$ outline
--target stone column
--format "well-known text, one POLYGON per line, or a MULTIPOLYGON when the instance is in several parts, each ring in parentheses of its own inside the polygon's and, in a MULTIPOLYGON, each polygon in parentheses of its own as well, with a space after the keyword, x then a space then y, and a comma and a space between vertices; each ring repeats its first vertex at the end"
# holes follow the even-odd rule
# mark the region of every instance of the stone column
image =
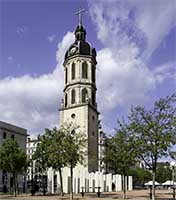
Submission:
POLYGON ((57 190, 55 191, 60 192, 61 192, 61 186, 60 179, 60 175, 58 171, 57 174, 57 190))
POLYGON ((93 172, 89 174, 89 192, 93 192, 93 183, 94 177, 94 173, 93 172))
POLYGON ((112 174, 110 173, 108 174, 107 175, 107 186, 108 192, 112 192, 112 174))
POLYGON ((63 175, 62 173, 63 179, 63 191, 64 193, 68 193, 68 186, 69 184, 68 183, 69 179, 68 178, 70 174, 69 172, 69 168, 64 168, 63 171, 63 175))
POLYGON ((116 184, 116 191, 122 191, 122 176, 118 174, 116 176, 115 186, 116 184))
POLYGON ((133 187, 133 183, 132 176, 129 176, 128 179, 128 190, 131 191, 132 191, 133 187))
POLYGON ((104 189, 104 182, 103 173, 101 171, 99 175, 100 187, 101 187, 100 190, 102 193, 104 189))
POLYGON ((53 175, 53 173, 50 167, 48 171, 47 172, 47 177, 48 179, 47 183, 48 181, 48 186, 47 187, 48 193, 52 193, 52 186, 53 182, 52 184, 53 179, 52 177, 53 175))
POLYGON ((103 176, 103 181, 104 183, 103 186, 104 184, 103 191, 104 192, 108 191, 107 190, 107 177, 105 173, 103 176))
POLYGON ((52 169, 51 174, 51 193, 54 194, 54 171, 52 169))

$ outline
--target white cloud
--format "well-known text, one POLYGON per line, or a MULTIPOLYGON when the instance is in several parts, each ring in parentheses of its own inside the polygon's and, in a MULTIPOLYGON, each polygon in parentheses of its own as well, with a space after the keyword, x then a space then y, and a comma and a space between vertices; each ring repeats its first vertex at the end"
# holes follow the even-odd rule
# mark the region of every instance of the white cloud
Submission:
POLYGON ((148 99, 146 98, 149 91, 155 89, 155 79, 153 75, 147 67, 143 65, 140 61, 133 59, 129 61, 118 60, 112 56, 113 54, 110 49, 104 49, 99 51, 97 56, 98 64, 98 68, 97 77, 99 77, 98 82, 98 96, 100 111, 104 111, 109 112, 114 109, 118 109, 118 106, 122 106, 128 109, 132 104, 142 103, 141 102, 145 103, 148 99), (102 100, 103 97, 103 102, 102 100))
POLYGON ((9 77, 0 80, 0 114, 1 112, 0 120, 15 124, 23 127, 28 129, 28 133, 31 134, 36 135, 43 132, 44 128, 49 127, 57 126, 59 122, 59 115, 58 110, 62 96, 63 86, 63 73, 62 64, 64 57, 65 49, 67 49, 73 39, 73 33, 68 32, 63 38, 63 39, 58 45, 58 49, 57 54, 59 58, 57 68, 50 74, 43 75, 39 77, 34 77, 27 75, 20 77, 15 78, 9 77))
POLYGON ((158 83, 158 84, 162 84, 164 81, 173 80, 173 88, 175 88, 176 86, 176 62, 168 62, 166 63, 165 63, 161 65, 156 67, 153 71, 153 72, 158 83))
MULTIPOLYGON (((98 97, 100 112, 103 112, 105 117, 102 118, 105 124, 109 124, 109 117, 108 113, 113 112, 120 107, 127 111, 131 105, 144 105, 150 100, 151 102, 151 93, 155 91, 157 85, 163 83, 168 78, 174 78, 171 71, 174 71, 175 65, 166 63, 161 66, 156 66, 154 70, 148 67, 146 62, 158 46, 167 35, 174 25, 173 18, 174 8, 172 0, 170 3, 162 0, 153 2, 149 0, 143 1, 138 0, 130 1, 116 1, 112 0, 106 1, 89 1, 89 9, 92 20, 96 26, 98 39, 102 42, 104 48, 97 52, 98 68, 97 74, 98 88, 98 97)), ((116 119, 118 115, 116 110, 116 119)))
POLYGON ((18 26, 16 29, 16 33, 21 37, 23 37, 26 32, 28 31, 28 27, 26 26, 21 25, 23 26, 18 26))
POLYGON ((147 47, 144 53, 144 58, 149 58, 155 50, 160 44, 170 31, 176 24, 175 16, 176 4, 175 0, 171 0, 167 1, 163 0, 154 0, 156 1, 151 0, 139 1, 141 0, 136 0, 132 2, 131 2, 136 8, 136 22, 140 29, 146 34, 147 40, 147 47))
POLYGON ((47 39, 49 42, 50 43, 54 42, 55 38, 56 40, 56 35, 51 35, 47 37, 47 39))
POLYGON ((8 59, 8 63, 12 63, 14 59, 12 56, 8 56, 7 61, 8 59))
MULTIPOLYGON (((147 4, 151 0, 145 1, 138 0, 130 1, 107 1, 90 1, 90 12, 92 19, 96 26, 97 30, 97 37, 105 47, 97 52, 97 79, 98 95, 97 93, 99 111, 103 113, 102 120, 104 124, 102 124, 108 132, 111 132, 113 127, 108 118, 112 111, 116 114, 115 119, 118 115, 116 110, 120 107, 126 110, 133 104, 145 104, 151 98, 150 93, 156 90, 157 84, 163 83, 168 77, 173 79, 173 63, 166 63, 158 67, 153 70, 149 68, 145 62, 167 34, 173 25, 172 19, 173 11, 170 5, 166 5, 166 9, 163 11, 165 2, 161 0, 161 5, 150 7, 154 3, 147 4), (164 17, 161 13, 166 13, 164 17)), ((29 75, 15 78, 10 77, 5 79, 0 80, 0 106, 1 120, 16 124, 28 129, 30 133, 34 135, 42 132, 45 127, 52 127, 59 123, 58 119, 59 115, 58 110, 63 93, 63 84, 64 80, 62 64, 64 60, 64 56, 65 52, 69 46, 74 40, 74 34, 69 31, 58 45, 58 49, 56 53, 57 66, 54 71, 50 74, 43 75, 39 77, 33 77, 29 75)), ((49 43, 55 41, 55 35, 51 35, 48 39, 49 43)), ((22 34, 24 30, 19 28, 17 34, 22 34)), ((91 31, 87 30, 88 34, 91 31)))

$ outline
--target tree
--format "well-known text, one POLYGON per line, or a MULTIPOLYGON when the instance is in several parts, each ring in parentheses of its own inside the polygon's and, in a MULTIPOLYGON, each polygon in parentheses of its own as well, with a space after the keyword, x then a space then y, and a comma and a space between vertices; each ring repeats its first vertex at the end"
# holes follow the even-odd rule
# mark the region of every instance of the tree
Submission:
POLYGON ((48 165, 54 169, 54 170, 59 171, 61 188, 61 193, 62 197, 64 195, 63 190, 62 170, 62 168, 66 166, 67 164, 66 153, 65 148, 66 150, 65 143, 65 133, 62 128, 58 130, 57 129, 56 127, 51 130, 47 129, 46 128, 46 133, 49 141, 49 145, 47 146, 48 156, 48 165))
POLYGON ((126 176, 128 175, 130 167, 134 166, 136 159, 136 154, 135 149, 133 146, 133 142, 129 136, 129 127, 122 123, 118 122, 119 128, 117 129, 117 133, 113 137, 108 139, 107 142, 107 146, 105 151, 105 155, 104 159, 107 165, 109 164, 114 167, 116 173, 118 173, 122 174, 123 178, 123 199, 127 198, 126 197, 126 176))
POLYGON ((35 160, 36 170, 37 168, 40 173, 46 173, 47 169, 51 166, 53 170, 59 171, 61 186, 61 195, 63 195, 63 189, 62 172, 62 168, 66 167, 66 166, 70 167, 71 179, 71 198, 73 198, 73 168, 79 163, 83 163, 84 158, 85 154, 85 134, 84 134, 80 131, 78 126, 77 126, 72 123, 62 125, 59 130, 56 128, 51 129, 53 130, 47 129, 45 129, 45 131, 44 135, 40 137, 37 147, 36 151, 33 156, 33 160, 35 160))
POLYGON ((176 135, 175 137, 176 129, 176 115, 175 117, 176 109, 176 94, 171 95, 165 98, 155 102, 153 109, 148 110, 143 107, 138 107, 132 108, 129 117, 131 125, 131 135, 135 142, 135 146, 138 152, 139 159, 143 161, 148 169, 152 171, 153 184, 152 189, 152 199, 155 200, 155 184, 157 165, 158 160, 164 156, 168 156, 170 150, 176 141, 176 135))
POLYGON ((66 158, 67 166, 70 167, 71 182, 70 187, 71 185, 70 192, 70 199, 73 199, 73 170, 76 166, 78 163, 83 164, 85 160, 86 153, 87 153, 85 149, 86 144, 86 140, 85 133, 81 132, 78 126, 72 123, 67 123, 63 125, 60 130, 61 131, 63 132, 65 136, 64 140, 65 147, 65 151, 64 155, 66 155, 66 158))
POLYGON ((172 171, 170 165, 170 163, 166 162, 160 162, 157 164, 156 175, 156 180, 160 183, 162 183, 169 180, 172 180, 172 171))
POLYGON ((151 180, 152 176, 150 172, 149 171, 149 170, 144 169, 140 167, 135 167, 131 169, 130 168, 129 174, 133 177, 133 181, 134 187, 136 186, 140 186, 138 187, 145 185, 143 184, 151 180))
POLYGON ((17 175, 26 171, 27 167, 26 154, 19 146, 16 140, 11 139, 7 139, 2 145, 0 148, 0 169, 4 170, 10 173, 12 173, 13 177, 14 185, 14 191, 16 197, 17 191, 17 175))
MULTIPOLYGON (((48 167, 49 169, 48 149, 48 145, 50 144, 47 136, 45 135, 42 136, 40 136, 39 139, 36 150, 33 155, 32 158, 32 163, 31 161, 32 167, 31 165, 33 171, 33 168, 35 168, 35 173, 37 173, 41 175, 42 183, 43 193, 45 196, 46 190, 45 191, 46 186, 45 185, 44 174, 48 173, 47 172, 48 167)), ((34 177, 32 177, 32 188, 31 193, 33 189, 34 191, 34 177)))

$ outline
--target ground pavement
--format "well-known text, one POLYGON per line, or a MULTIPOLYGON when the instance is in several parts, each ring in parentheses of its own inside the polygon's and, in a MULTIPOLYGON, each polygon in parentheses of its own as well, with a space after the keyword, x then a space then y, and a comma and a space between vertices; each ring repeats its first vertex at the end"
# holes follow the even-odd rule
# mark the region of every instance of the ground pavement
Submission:
MULTIPOLYGON (((64 197, 56 196, 58 195, 54 195, 40 196, 42 195, 31 196, 28 194, 26 195, 20 195, 16 197, 7 195, 0 195, 0 200, 67 200, 69 199, 69 195, 65 195, 64 197)), ((101 197, 99 198, 98 199, 95 193, 89 193, 84 195, 86 196, 82 197, 80 196, 82 195, 74 195, 74 199, 77 200, 114 200, 116 199, 121 200, 122 198, 122 192, 114 192, 110 193, 101 193, 101 197)), ((149 200, 149 191, 147 190, 135 190, 131 191, 128 191, 127 194, 127 199, 130 200, 149 200)), ((156 190, 156 200, 169 200, 173 199, 172 195, 172 191, 168 190, 156 190)))

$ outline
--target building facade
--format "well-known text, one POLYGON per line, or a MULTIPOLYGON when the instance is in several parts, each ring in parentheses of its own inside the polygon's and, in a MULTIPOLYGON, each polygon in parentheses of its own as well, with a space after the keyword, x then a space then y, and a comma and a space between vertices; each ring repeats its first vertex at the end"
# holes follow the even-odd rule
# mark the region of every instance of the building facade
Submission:
POLYGON ((98 170, 98 116, 99 114, 97 109, 96 96, 96 60, 96 50, 90 46, 90 45, 86 40, 86 31, 82 25, 83 24, 79 24, 75 31, 75 42, 70 46, 65 55, 64 66, 64 84, 65 82, 64 91, 64 100, 60 109, 60 125, 63 125, 65 123, 70 122, 74 123, 80 127, 81 131, 85 133, 88 142, 86 151, 87 150, 88 154, 87 161, 88 165, 87 166, 89 172, 94 172, 98 170))
MULTIPOLYGON (((0 121, 0 145, 2 145, 2 144, 5 140, 9 138, 16 139, 19 145, 24 152, 26 152, 26 144, 27 130, 23 128, 17 126, 4 122, 0 121)), ((13 191, 13 179, 12 174, 10 174, 5 171, 0 170, 0 191, 2 191, 5 189, 10 192, 11 191, 13 191)), ((23 175, 18 175, 18 185, 20 190, 22 190, 24 182, 23 177, 23 175)))
MULTIPOLYGON (((32 156, 36 150, 38 142, 38 139, 33 139, 29 137, 27 138, 26 147, 26 152, 28 160, 31 160, 32 158, 32 156)), ((32 162, 32 165, 28 167, 27 178, 26 176, 27 180, 31 180, 35 177, 33 177, 35 172, 35 162, 32 162)))

